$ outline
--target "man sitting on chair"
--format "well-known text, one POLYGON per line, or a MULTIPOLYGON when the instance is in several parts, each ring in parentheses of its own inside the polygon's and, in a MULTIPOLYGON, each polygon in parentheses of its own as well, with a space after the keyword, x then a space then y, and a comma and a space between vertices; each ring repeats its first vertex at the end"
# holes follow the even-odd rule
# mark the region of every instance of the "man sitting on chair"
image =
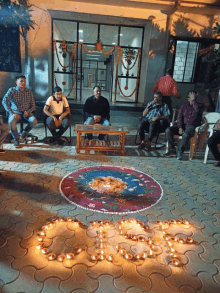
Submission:
POLYGON ((53 91, 53 95, 48 98, 46 102, 43 110, 46 115, 48 116, 46 119, 46 124, 50 131, 53 137, 53 140, 59 140, 59 139, 67 129, 69 127, 70 123, 70 119, 66 117, 70 112, 70 110, 68 102, 66 97, 62 95, 62 90, 60 87, 56 86, 53 91))
MULTIPOLYGON (((101 95, 101 88, 98 86, 94 86, 93 91, 94 95, 88 98, 85 103, 83 110, 85 120, 84 124, 87 125, 93 125, 97 123, 105 126, 109 126, 110 124, 109 120, 110 114, 110 106, 108 100, 102 96, 101 95)), ((103 140, 105 135, 101 134, 97 137, 101 140, 103 140)), ((92 134, 87 134, 88 138, 92 140, 92 134)))
POLYGON ((199 114, 201 114, 201 109, 200 111, 199 105, 196 101, 197 92, 193 91, 188 92, 188 103, 181 106, 178 112, 177 121, 177 125, 172 126, 166 129, 166 136, 168 143, 168 148, 169 148, 168 152, 163 155, 166 157, 175 157, 177 156, 177 159, 182 160, 183 156, 183 153, 187 144, 191 137, 193 137, 197 126, 201 125, 201 118, 199 114), (182 136, 181 142, 179 144, 178 150, 177 155, 176 153, 176 151, 173 137, 174 135, 178 135, 182 136))
POLYGON ((216 124, 217 124, 217 129, 215 130, 214 131, 213 135, 209 138, 207 142, 210 149, 216 161, 214 164, 216 166, 220 166, 220 153, 218 148, 218 144, 220 144, 220 119, 219 119, 216 124))
POLYGON ((163 132, 168 126, 168 121, 170 113, 167 104, 163 103, 162 100, 162 95, 159 91, 154 94, 154 100, 151 102, 147 104, 147 106, 143 112, 143 117, 140 126, 139 132, 141 143, 138 147, 138 149, 144 149, 148 151, 151 149, 151 142, 153 138, 157 132, 163 132), (147 142, 145 142, 145 130, 149 133, 147 142))
POLYGON ((30 90, 26 88, 26 76, 16 76, 16 87, 11 87, 7 92, 3 98, 2 104, 4 107, 8 115, 8 121, 11 131, 12 136, 14 140, 14 144, 16 148, 19 147, 19 135, 17 129, 17 123, 23 118, 28 124, 21 135, 21 138, 24 139, 26 138, 27 134, 37 123, 35 116, 31 113, 35 110, 35 102, 33 94, 30 90))
POLYGON ((6 153, 5 152, 5 151, 2 147, 3 143, 9 132, 10 128, 8 125, 0 122, 0 154, 6 153))

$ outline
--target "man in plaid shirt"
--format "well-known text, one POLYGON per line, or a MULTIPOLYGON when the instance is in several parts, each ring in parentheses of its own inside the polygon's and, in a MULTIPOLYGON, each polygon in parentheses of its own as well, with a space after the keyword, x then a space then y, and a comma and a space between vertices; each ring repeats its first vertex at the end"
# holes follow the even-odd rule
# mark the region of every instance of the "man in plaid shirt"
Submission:
POLYGON ((152 102, 148 103, 146 108, 143 112, 143 117, 140 126, 139 132, 141 143, 138 148, 139 149, 144 149, 148 151, 151 149, 151 142, 153 138, 157 132, 163 132, 168 126, 168 121, 170 113, 170 112, 167 105, 166 104, 162 102, 162 95, 159 91, 154 94, 154 99, 152 102), (147 142, 145 142, 145 130, 149 133, 147 142))
POLYGON ((35 116, 31 113, 35 110, 35 101, 32 92, 26 88, 26 80, 25 76, 16 76, 16 86, 9 89, 3 98, 2 104, 4 107, 8 115, 8 121, 14 141, 15 147, 19 147, 19 136, 17 128, 17 124, 22 118, 29 123, 28 124, 21 135, 22 139, 26 138, 27 134, 37 123, 35 116))

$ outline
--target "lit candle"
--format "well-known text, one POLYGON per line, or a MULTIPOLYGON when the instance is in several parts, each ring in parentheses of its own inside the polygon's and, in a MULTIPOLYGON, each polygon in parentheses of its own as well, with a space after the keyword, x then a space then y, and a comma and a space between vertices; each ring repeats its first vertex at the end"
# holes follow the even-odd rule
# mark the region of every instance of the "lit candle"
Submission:
POLYGON ((113 261, 113 255, 109 254, 111 255, 108 255, 107 260, 109 261, 113 261))
POLYGON ((171 224, 176 224, 176 220, 172 219, 170 219, 169 222, 171 224))
POLYGON ((107 257, 103 254, 101 254, 99 257, 100 260, 103 260, 107 257))
POLYGON ((142 225, 142 230, 147 231, 148 231, 149 228, 145 225, 143 227, 142 225))
POLYGON ((46 248, 42 248, 41 251, 44 255, 45 254, 48 252, 48 249, 46 248))
POLYGON ((176 219, 176 224, 181 224, 182 221, 180 219, 176 219))
POLYGON ((43 242, 44 238, 45 237, 39 237, 38 240, 39 242, 43 242))
POLYGON ((94 226, 96 223, 95 221, 90 221, 90 225, 94 226))
POLYGON ((50 222, 46 222, 46 224, 48 227, 52 226, 52 223, 50 222))
POLYGON ((170 240, 175 241, 179 240, 176 238, 178 237, 173 236, 172 237, 171 235, 170 240))
POLYGON ((159 225, 163 224, 162 223, 162 221, 158 220, 155 222, 159 225))
POLYGON ((193 240, 194 241, 192 237, 187 237, 186 242, 191 244, 192 242, 193 244, 193 240))
POLYGON ((170 247, 169 250, 171 253, 175 252, 175 249, 172 247, 170 247))
POLYGON ((185 239, 182 237, 181 236, 178 240, 178 242, 182 244, 185 243, 185 239))
POLYGON ((122 247, 118 244, 116 246, 117 251, 118 249, 119 251, 122 247))
POLYGON ((150 246, 150 250, 151 248, 153 250, 155 247, 152 243, 150 246))
POLYGON ((180 262, 177 258, 173 258, 175 259, 172 259, 172 263, 176 266, 177 266, 181 263, 180 262))
POLYGON ((38 233, 42 236, 45 236, 47 234, 43 231, 41 231, 38 233))
POLYGON ((61 222, 65 221, 65 218, 63 217, 59 217, 59 221, 61 222))
POLYGON ((103 221, 102 220, 98 220, 97 223, 99 224, 103 224, 103 221))
POLYGON ((71 222, 72 221, 73 221, 72 217, 67 217, 67 221, 71 222))
POLYGON ((58 222, 58 219, 57 218, 53 218, 52 221, 54 223, 58 222))
POLYGON ((171 247, 172 246, 172 242, 171 241, 167 241, 167 245, 171 247))
POLYGON ((74 219, 73 222, 78 223, 80 223, 79 219, 74 219))
POLYGON ((131 235, 131 239, 133 240, 137 240, 137 236, 135 235, 131 235))
POLYGON ((142 252, 141 254, 141 258, 145 259, 147 257, 147 253, 146 252, 142 252))
POLYGON ((73 251, 76 255, 77 254, 81 252, 82 250, 80 247, 76 246, 73 251))
POLYGON ((139 260, 141 256, 138 254, 134 254, 134 258, 137 260, 139 260))
POLYGON ((103 248, 104 246, 104 244, 103 243, 99 243, 98 246, 99 248, 103 248))
POLYGON ((163 223, 166 227, 169 226, 169 221, 165 220, 164 219, 163 223))
POLYGON ((94 254, 92 256, 91 254, 91 259, 95 261, 96 260, 98 259, 98 256, 94 254))
POLYGON ((58 256, 57 260, 61 262, 65 259, 65 255, 63 254, 62 254, 58 256))
POLYGON ((110 221, 109 220, 105 220, 104 223, 104 224, 108 226, 109 224, 110 226, 110 221))
POLYGON ((144 241, 148 244, 152 244, 152 240, 151 239, 147 239, 144 241))
POLYGON ((35 247, 39 250, 43 248, 44 246, 44 244, 42 243, 38 245, 35 247))
POLYGON ((131 255, 133 254, 128 253, 127 252, 124 256, 125 259, 130 260, 131 260, 133 256, 131 255))
POLYGON ((145 238, 142 236, 138 236, 138 241, 143 242, 145 241, 145 238))
POLYGON ((104 227, 102 225, 99 225, 100 232, 104 227))
POLYGON ((101 250, 100 253, 101 254, 103 255, 104 254, 104 250, 101 250))
POLYGON ((72 253, 68 253, 67 255, 66 253, 66 258, 69 259, 69 260, 74 258, 74 254, 72 253))
POLYGON ((124 249, 120 249, 120 251, 119 251, 121 255, 125 255, 126 254, 126 250, 124 249))
POLYGON ((182 224, 184 225, 188 225, 190 223, 186 220, 182 220, 182 224))
POLYGON ((55 253, 51 253, 49 254, 48 255, 48 260, 54 260, 56 258, 56 254, 55 253))
POLYGON ((118 226, 118 229, 121 230, 122 228, 122 226, 118 226))
POLYGON ((151 257, 153 256, 153 251, 150 249, 148 252, 148 256, 151 257))
POLYGON ((173 252, 170 252, 170 256, 173 258, 177 258, 177 254, 173 252))
POLYGON ((129 222, 132 223, 134 222, 134 219, 133 218, 129 218, 129 222))
POLYGON ((164 235, 163 238, 163 239, 167 241, 168 239, 169 241, 169 236, 168 235, 164 235))
POLYGON ((122 221, 118 220, 117 223, 119 225, 121 225, 122 221))

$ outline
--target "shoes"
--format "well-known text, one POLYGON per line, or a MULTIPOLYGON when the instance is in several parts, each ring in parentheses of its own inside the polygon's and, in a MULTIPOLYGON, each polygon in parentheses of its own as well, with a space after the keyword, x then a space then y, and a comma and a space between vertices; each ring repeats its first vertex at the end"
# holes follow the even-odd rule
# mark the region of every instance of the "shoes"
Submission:
POLYGON ((143 141, 138 147, 139 150, 141 150, 145 148, 146 145, 143 141))
POLYGON ((146 145, 144 149, 144 150, 149 151, 151 150, 151 145, 147 144, 146 145))
POLYGON ((217 161, 213 164, 216 166, 220 166, 220 161, 217 161))
POLYGON ((21 147, 20 146, 19 141, 14 141, 14 146, 17 148, 21 147))
POLYGON ((22 132, 21 139, 23 139, 23 140, 27 137, 27 133, 26 132, 22 132))
POLYGON ((3 149, 0 149, 0 154, 3 154, 7 152, 3 149))
POLYGON ((170 150, 166 153, 162 155, 165 157, 176 157, 177 156, 176 151, 175 149, 171 149, 173 150, 170 150))
POLYGON ((177 153, 177 158, 178 160, 182 160, 183 158, 183 154, 180 152, 177 153))

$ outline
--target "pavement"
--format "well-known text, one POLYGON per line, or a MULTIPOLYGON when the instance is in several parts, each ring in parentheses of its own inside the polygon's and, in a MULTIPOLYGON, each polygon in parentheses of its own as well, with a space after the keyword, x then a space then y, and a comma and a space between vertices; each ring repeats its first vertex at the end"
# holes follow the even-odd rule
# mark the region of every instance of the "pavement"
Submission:
MULTIPOLYGON (((69 292, 84 293, 88 292, 103 293, 138 293, 142 292, 161 293, 179 292, 184 293, 216 293, 220 292, 220 191, 219 168, 213 165, 214 160, 210 152, 207 164, 203 163, 204 151, 195 154, 193 160, 189 161, 187 150, 182 162, 172 158, 165 158, 161 155, 165 152, 163 135, 160 136, 161 147, 148 152, 139 150, 134 143, 135 129, 140 113, 116 111, 111 114, 112 125, 122 124, 130 129, 126 141, 126 156, 121 156, 117 153, 113 153, 75 154, 76 135, 74 131, 71 144, 58 145, 46 143, 44 128, 41 120, 32 132, 38 136, 39 140, 31 144, 22 144, 18 150, 8 141, 3 145, 7 152, 0 157, 0 292, 6 293, 69 292), (161 184, 164 192, 162 199, 153 207, 137 213, 122 215, 111 215, 80 208, 67 202, 60 194, 59 183, 64 176, 80 168, 95 165, 108 165, 132 167, 151 176, 161 184), (59 217, 78 219, 82 224, 74 226, 72 222, 62 221, 54 224, 48 228, 44 242, 56 254, 68 253, 79 247, 82 251, 70 259, 66 259, 62 262, 48 260, 48 254, 44 254, 36 247, 39 243, 39 232, 55 218, 59 217), (139 232, 138 227, 133 234, 152 239, 154 247, 144 242, 127 239, 116 230, 117 221, 123 219, 136 218, 150 228, 147 232, 139 232), (98 251, 96 230, 90 226, 90 221, 107 220, 111 221, 111 227, 105 235, 105 246, 108 254, 112 254, 113 260, 92 260, 91 255, 98 251), (127 260, 121 251, 116 249, 116 243, 133 255, 146 251, 148 257, 144 258, 127 260), (180 224, 164 224, 164 231, 156 221, 165 221, 180 219, 180 224), (185 238, 190 237, 194 240, 192 244, 177 242, 175 238, 185 238), (172 247, 175 251, 176 257, 179 261, 178 265, 173 264, 170 254, 172 247), (163 235, 173 236, 171 244, 164 239, 163 235), (183 225, 182 220, 190 222, 183 225), (149 255, 150 248, 153 254, 149 255)), ((79 123, 81 118, 75 114, 71 118, 79 123)))

